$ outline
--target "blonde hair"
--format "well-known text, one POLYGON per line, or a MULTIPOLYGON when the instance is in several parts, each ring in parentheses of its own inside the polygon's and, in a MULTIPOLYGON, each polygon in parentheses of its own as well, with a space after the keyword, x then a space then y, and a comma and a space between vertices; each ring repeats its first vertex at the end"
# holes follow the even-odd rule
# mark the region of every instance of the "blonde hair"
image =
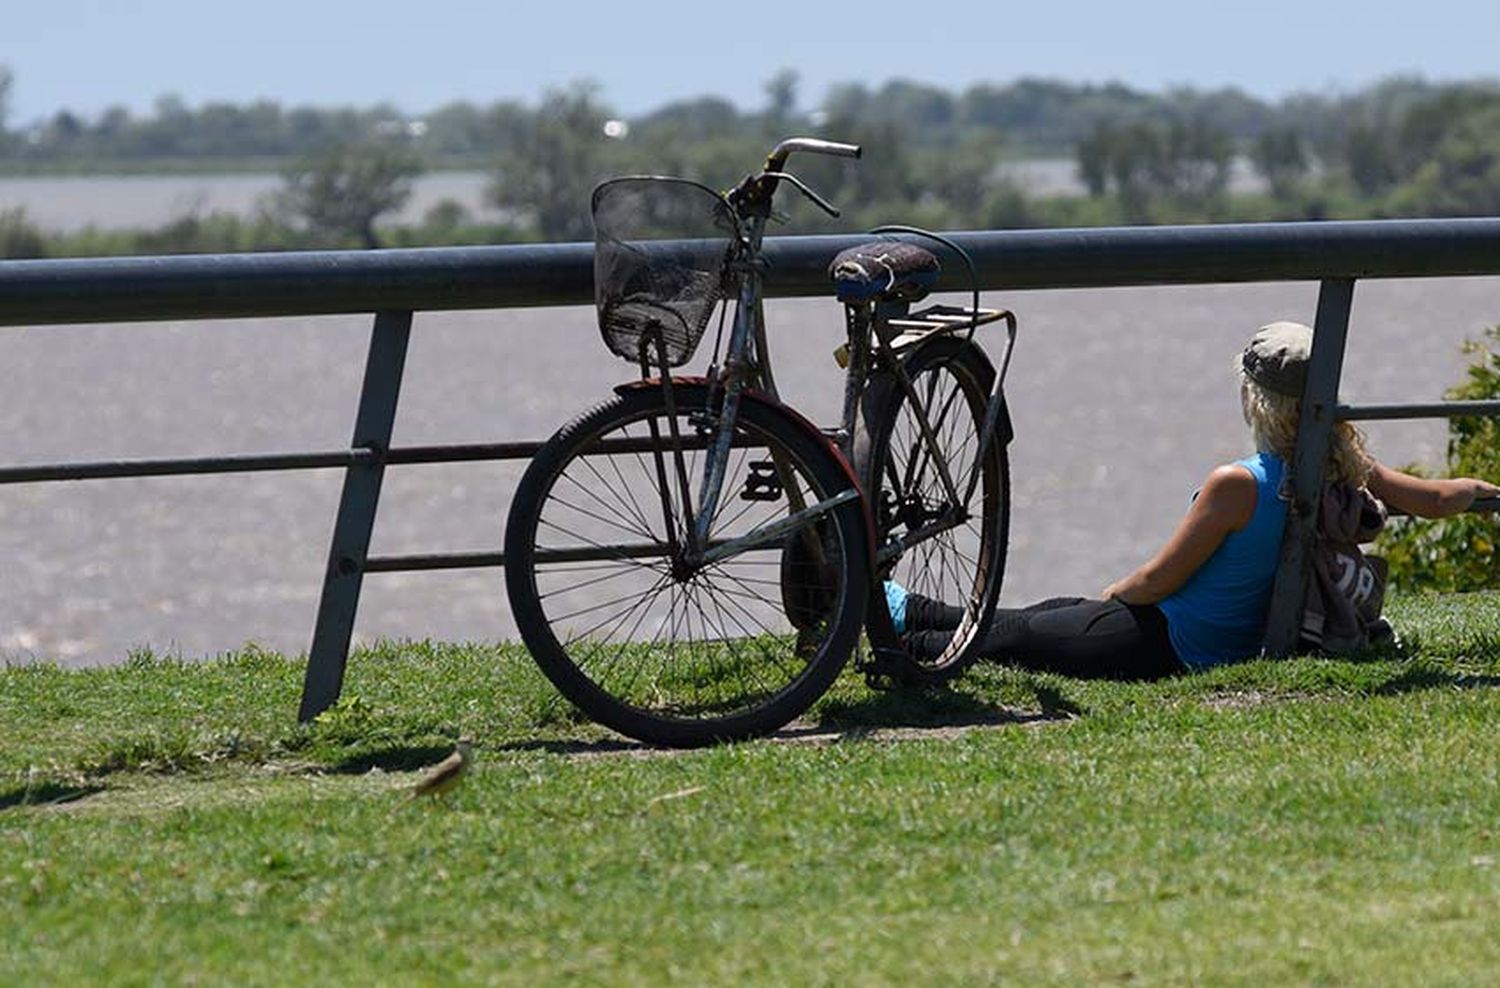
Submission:
MULTIPOLYGON (((1293 459, 1300 416, 1300 398, 1277 393, 1262 387, 1246 375, 1237 357, 1235 367, 1242 386, 1242 401, 1245 419, 1251 430, 1258 449, 1280 455, 1290 469, 1293 459)), ((1352 423, 1340 421, 1333 424, 1324 482, 1345 482, 1357 487, 1365 486, 1373 467, 1373 461, 1367 450, 1363 434, 1352 423)))

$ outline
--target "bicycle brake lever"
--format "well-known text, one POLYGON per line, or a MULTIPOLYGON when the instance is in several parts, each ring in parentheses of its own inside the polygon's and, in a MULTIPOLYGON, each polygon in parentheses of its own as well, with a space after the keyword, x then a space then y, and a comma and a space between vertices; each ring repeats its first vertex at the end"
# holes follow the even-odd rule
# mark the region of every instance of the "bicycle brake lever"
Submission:
POLYGON ((841 212, 809 187, 798 177, 790 173, 769 171, 762 173, 763 177, 768 177, 789 182, 820 208, 832 217, 837 218, 841 216, 841 212))

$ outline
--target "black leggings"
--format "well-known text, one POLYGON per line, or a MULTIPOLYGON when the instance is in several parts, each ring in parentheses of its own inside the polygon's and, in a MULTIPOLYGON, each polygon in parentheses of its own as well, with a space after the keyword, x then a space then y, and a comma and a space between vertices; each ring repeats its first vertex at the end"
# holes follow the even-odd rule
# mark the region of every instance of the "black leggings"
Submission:
MULTIPOLYGON (((1079 598, 1051 598, 1024 608, 999 608, 984 636, 980 654, 985 658, 1037 671, 1049 671, 1076 678, 1123 680, 1156 680, 1181 673, 1184 669, 1171 644, 1165 617, 1157 606, 1079 598)), ((914 598, 908 605, 909 642, 915 651, 938 654, 951 631, 922 629, 948 624, 947 608, 914 598)))

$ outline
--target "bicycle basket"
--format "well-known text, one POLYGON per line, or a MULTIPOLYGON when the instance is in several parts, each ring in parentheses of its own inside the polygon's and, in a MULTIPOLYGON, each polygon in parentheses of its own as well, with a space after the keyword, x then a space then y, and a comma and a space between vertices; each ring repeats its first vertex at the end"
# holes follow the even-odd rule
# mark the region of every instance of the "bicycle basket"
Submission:
POLYGON ((676 367, 691 359, 715 306, 729 294, 731 281, 727 264, 741 244, 737 214, 723 196, 705 186, 687 180, 652 176, 632 176, 607 181, 596 188, 591 201, 596 233, 594 267, 596 304, 601 334, 611 352, 634 363, 641 359, 643 345, 649 343, 649 356, 653 364, 659 359, 654 340, 660 335, 668 366, 676 367))

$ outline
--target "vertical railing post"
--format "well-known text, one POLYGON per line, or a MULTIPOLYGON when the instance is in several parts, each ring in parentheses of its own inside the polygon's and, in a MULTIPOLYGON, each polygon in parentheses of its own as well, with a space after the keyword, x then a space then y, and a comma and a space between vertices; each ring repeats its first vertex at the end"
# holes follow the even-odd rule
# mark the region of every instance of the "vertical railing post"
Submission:
POLYGON ((385 467, 385 454, 389 450, 412 320, 411 311, 379 312, 375 318, 355 423, 352 448, 371 452, 372 456, 347 468, 336 518, 309 657, 298 720, 307 722, 336 702, 340 694, 385 467))
POLYGON ((1310 571, 1310 551, 1316 529, 1317 511, 1332 432, 1354 286, 1353 278, 1325 279, 1321 284, 1305 389, 1300 403, 1300 420, 1292 464, 1293 500, 1288 510, 1267 624, 1266 653, 1280 657, 1291 653, 1297 646, 1310 571))

